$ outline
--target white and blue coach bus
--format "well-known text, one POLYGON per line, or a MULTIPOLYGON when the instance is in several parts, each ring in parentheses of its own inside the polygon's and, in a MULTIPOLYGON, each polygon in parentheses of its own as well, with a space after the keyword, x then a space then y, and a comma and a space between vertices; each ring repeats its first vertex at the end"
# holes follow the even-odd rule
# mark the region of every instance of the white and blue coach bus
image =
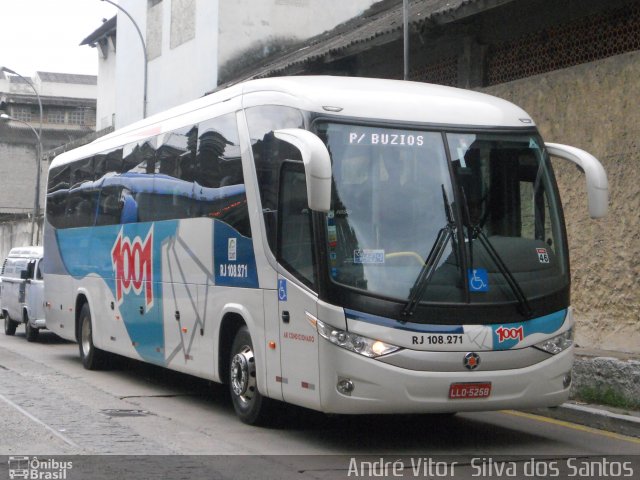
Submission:
POLYGON ((509 102, 475 92, 418 83, 357 78, 293 77, 247 81, 139 122, 57 157, 50 166, 45 233, 45 298, 47 327, 64 338, 78 341, 83 365, 90 370, 106 366, 114 353, 228 384, 237 414, 247 424, 264 421, 274 399, 330 413, 406 413, 471 411, 558 405, 567 398, 571 380, 573 323, 570 305, 569 255, 562 211, 549 154, 574 161, 585 174, 591 217, 604 217, 607 207, 607 178, 599 161, 581 149, 543 142, 528 114, 509 102))

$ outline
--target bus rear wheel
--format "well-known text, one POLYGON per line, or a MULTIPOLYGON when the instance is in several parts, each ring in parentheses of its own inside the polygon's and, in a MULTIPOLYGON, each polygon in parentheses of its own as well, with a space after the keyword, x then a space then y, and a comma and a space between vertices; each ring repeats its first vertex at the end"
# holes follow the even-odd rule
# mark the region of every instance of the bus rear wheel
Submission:
POLYGON ((100 370, 106 366, 107 357, 107 353, 95 347, 93 340, 91 314, 89 306, 86 302, 82 307, 79 320, 80 324, 79 349, 80 355, 84 368, 91 370, 100 370))
POLYGON ((238 330, 233 342, 230 357, 229 386, 234 409, 239 419, 244 423, 252 425, 264 424, 268 419, 268 413, 269 399, 263 397, 258 390, 256 370, 256 360, 248 328, 244 326, 238 330))
POLYGON ((4 327, 5 335, 11 336, 15 335, 16 330, 18 325, 18 323, 10 319, 10 317, 8 313, 7 312, 4 316, 4 327))

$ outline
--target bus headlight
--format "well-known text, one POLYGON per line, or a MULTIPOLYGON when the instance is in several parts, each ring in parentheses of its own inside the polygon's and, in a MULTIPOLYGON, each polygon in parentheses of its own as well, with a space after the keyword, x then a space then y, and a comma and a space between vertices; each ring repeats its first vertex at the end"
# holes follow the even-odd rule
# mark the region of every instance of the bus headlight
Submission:
POLYGON ((374 358, 394 352, 400 349, 400 347, 377 340, 369 338, 349 332, 334 328, 321 322, 320 320, 314 319, 317 330, 319 335, 336 345, 340 347, 359 354, 372 358, 374 358))
POLYGON ((534 345, 534 347, 547 352, 554 355, 559 353, 565 350, 570 347, 573 343, 573 328, 570 329, 556 336, 534 345))

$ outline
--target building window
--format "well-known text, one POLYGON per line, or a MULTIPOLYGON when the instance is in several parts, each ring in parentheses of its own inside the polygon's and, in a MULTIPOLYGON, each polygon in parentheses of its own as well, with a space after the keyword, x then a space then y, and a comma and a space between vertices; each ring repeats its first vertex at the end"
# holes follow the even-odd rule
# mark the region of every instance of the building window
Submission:
POLYGON ((65 115, 64 111, 60 110, 52 110, 54 111, 49 111, 47 114, 47 121, 48 123, 59 124, 64 124, 65 122, 65 115))
POLYGON ((85 123, 85 114, 84 110, 76 110, 69 112, 69 118, 68 122, 71 124, 78 125, 84 125, 85 123))
POLYGON ((32 120, 32 112, 30 108, 21 107, 23 108, 17 107, 19 108, 13 108, 12 111, 12 116, 16 119, 20 121, 27 122, 31 122, 32 120))

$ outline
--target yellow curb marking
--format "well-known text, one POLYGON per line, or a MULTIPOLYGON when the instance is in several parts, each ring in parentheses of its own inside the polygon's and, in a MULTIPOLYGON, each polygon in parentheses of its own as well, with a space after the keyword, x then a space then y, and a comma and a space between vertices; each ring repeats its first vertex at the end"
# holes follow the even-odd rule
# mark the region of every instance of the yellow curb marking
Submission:
POLYGON ((576 430, 599 435, 615 439, 632 443, 640 444, 640 438, 632 437, 616 433, 585 426, 551 418, 533 414, 510 410, 503 410, 499 412, 510 415, 548 423, 576 430))

